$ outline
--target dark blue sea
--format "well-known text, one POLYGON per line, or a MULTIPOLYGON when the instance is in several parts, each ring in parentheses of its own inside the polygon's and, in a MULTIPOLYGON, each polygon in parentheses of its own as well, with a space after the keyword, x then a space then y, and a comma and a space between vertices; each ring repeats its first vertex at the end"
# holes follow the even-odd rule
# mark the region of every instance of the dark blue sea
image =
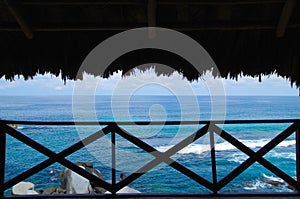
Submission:
MULTIPOLYGON (((105 121, 155 121, 214 120, 295 119, 300 118, 300 98, 296 96, 228 96, 220 101, 219 97, 200 96, 196 97, 182 96, 137 96, 128 97, 122 96, 99 96, 93 97, 83 96, 75 99, 71 96, 50 96, 46 97, 26 96, 0 96, 0 118, 4 120, 53 121, 92 121, 96 120, 105 121)), ((208 189, 198 184, 165 163, 161 163, 129 185, 143 193, 211 193, 208 189)), ((106 126, 53 126, 19 125, 17 130, 34 140, 42 144, 57 153, 106 126)), ((134 125, 132 126, 120 126, 124 129, 160 151, 165 151, 196 131, 204 125, 148 125, 140 126, 134 125)), ((221 192, 292 192, 282 180, 259 164, 255 163, 239 176, 219 191, 221 192), (283 182, 277 186, 269 185, 269 181, 283 182)), ((273 138, 290 125, 289 123, 283 124, 234 124, 218 125, 255 152, 265 145, 273 138)), ((171 158, 209 181, 212 181, 211 162, 209 137, 206 135, 176 153, 171 158)), ((14 138, 7 136, 7 149, 5 180, 9 180, 48 158, 14 138)), ((102 172, 106 181, 111 181, 111 150, 110 133, 66 158, 73 162, 92 162, 95 167, 102 172)), ((116 140, 116 158, 117 180, 122 172, 127 176, 136 171, 144 165, 154 159, 153 155, 149 154, 123 138, 117 135, 116 140)), ((217 180, 219 181, 227 175, 249 157, 215 134, 216 146, 217 180)), ((293 134, 263 157, 295 179, 296 174, 295 165, 295 135, 293 134)), ((56 163, 25 180, 35 184, 35 189, 45 189, 52 186, 56 187, 60 186, 60 179, 56 176, 65 169, 61 164, 56 163)), ((10 195, 10 188, 5 194, 10 195)))

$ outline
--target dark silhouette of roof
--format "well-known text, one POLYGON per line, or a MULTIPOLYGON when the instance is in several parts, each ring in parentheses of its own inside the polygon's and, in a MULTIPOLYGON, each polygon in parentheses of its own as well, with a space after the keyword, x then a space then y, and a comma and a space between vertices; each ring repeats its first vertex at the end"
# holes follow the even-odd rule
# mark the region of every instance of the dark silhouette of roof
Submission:
MULTIPOLYGON (((300 3, 296 0, 195 0, 188 1, 180 0, 114 0, 108 1, 98 0, 4 0, 0 2, 0 76, 12 80, 15 75, 23 75, 26 79, 32 77, 38 73, 42 74, 49 72, 57 76, 61 73, 63 79, 74 79, 82 77, 77 75, 78 69, 86 56, 95 46, 107 38, 122 31, 137 27, 154 26, 175 29, 191 37, 200 43, 210 54, 219 69, 219 73, 215 72, 214 76, 236 78, 241 74, 253 76, 267 75, 275 72, 279 75, 290 79, 291 83, 295 83, 300 86, 300 3)), ((190 63, 178 56, 168 52, 152 49, 132 51, 120 57, 107 68, 103 74, 97 74, 96 70, 87 72, 107 77, 115 71, 121 69, 126 72, 136 66, 147 63, 161 63, 170 65, 185 76, 189 80, 198 79, 203 71, 195 71, 190 63)), ((173 72, 163 72, 156 69, 157 73, 168 75, 173 72)), ((212 66, 204 66, 205 70, 212 66)))

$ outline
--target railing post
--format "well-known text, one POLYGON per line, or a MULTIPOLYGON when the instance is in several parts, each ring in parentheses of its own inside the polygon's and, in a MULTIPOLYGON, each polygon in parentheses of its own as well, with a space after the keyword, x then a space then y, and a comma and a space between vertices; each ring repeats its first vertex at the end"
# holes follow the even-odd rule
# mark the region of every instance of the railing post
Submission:
POLYGON ((115 133, 113 130, 111 133, 111 144, 112 166, 112 195, 115 196, 116 196, 115 188, 116 182, 116 140, 115 133))
MULTIPOLYGON (((210 136, 210 142, 211 152, 211 156, 212 172, 212 178, 214 187, 215 189, 217 185, 217 179, 216 164, 215 149, 215 145, 214 132, 209 132, 210 136)), ((214 191, 216 190, 218 189, 216 189, 213 191, 215 195, 216 193, 217 195, 217 191, 214 191)))
MULTIPOLYGON (((298 124, 298 129, 296 131, 296 172, 297 182, 300 183, 300 156, 299 158, 300 152, 300 131, 299 126, 298 124)), ((300 193, 299 190, 298 193, 300 193)))
POLYGON ((3 187, 5 180, 5 168, 6 152, 6 133, 0 131, 0 198, 4 197, 4 192, 3 187))

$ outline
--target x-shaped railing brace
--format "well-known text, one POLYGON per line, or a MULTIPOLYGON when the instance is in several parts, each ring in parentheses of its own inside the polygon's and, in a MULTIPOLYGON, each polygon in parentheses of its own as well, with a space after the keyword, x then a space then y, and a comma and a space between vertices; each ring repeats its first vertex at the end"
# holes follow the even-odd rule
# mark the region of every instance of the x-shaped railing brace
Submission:
POLYGON ((287 138, 300 127, 294 123, 291 125, 278 135, 269 142, 266 145, 256 152, 255 152, 246 146, 228 133, 222 129, 215 125, 212 125, 212 129, 215 129, 214 132, 218 132, 219 136, 226 140, 244 153, 250 157, 242 163, 229 174, 217 183, 217 190, 221 189, 225 186, 231 181, 243 172, 249 167, 256 162, 260 163, 264 167, 285 181, 299 191, 300 189, 300 184, 294 179, 275 166, 263 157, 267 153, 287 138))
POLYGON ((152 154, 155 158, 133 173, 123 180, 116 184, 116 190, 118 190, 129 184, 162 162, 164 162, 175 169, 202 185, 210 190, 214 191, 214 187, 212 183, 208 181, 189 169, 185 167, 171 158, 171 156, 175 154, 179 151, 187 146, 207 133, 208 129, 208 125, 206 125, 196 132, 186 138, 165 152, 161 152, 139 139, 132 135, 128 132, 116 125, 112 128, 115 129, 118 134, 136 145, 150 154, 152 154))
POLYGON ((70 169, 80 175, 92 181, 97 185, 102 187, 109 191, 113 191, 111 186, 112 185, 92 174, 66 159, 64 158, 66 157, 107 134, 111 131, 108 126, 84 139, 78 142, 66 149, 57 154, 42 145, 3 123, 0 122, 0 129, 5 133, 7 133, 13 137, 24 143, 32 148, 49 157, 50 158, 42 162, 21 174, 10 180, 4 183, 0 188, 1 192, 11 187, 17 183, 25 179, 46 168, 56 162, 57 162, 70 169))

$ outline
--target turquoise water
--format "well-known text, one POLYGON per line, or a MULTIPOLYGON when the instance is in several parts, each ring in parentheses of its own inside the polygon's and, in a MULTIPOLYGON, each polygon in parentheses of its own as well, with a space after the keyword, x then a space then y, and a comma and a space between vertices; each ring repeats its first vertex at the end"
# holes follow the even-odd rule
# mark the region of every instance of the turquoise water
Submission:
MULTIPOLYGON (((226 101, 222 103, 207 96, 191 97, 159 96, 134 96, 128 99, 120 96, 112 99, 108 96, 95 96, 95 106, 89 102, 87 97, 72 105, 72 96, 34 97, 7 97, 0 98, 0 118, 8 120, 71 121, 75 118, 81 120, 120 121, 170 121, 174 120, 247 119, 275 119, 300 118, 300 97, 244 97, 234 96, 226 97, 226 101)), ((162 163, 129 185, 144 193, 209 193, 211 192, 166 164, 162 163)), ((104 126, 52 126, 20 125, 17 130, 54 151, 59 152, 102 128, 104 126)), ((121 126, 126 130, 158 150, 165 151, 201 127, 203 125, 173 125, 169 126, 163 125, 155 126, 151 125, 141 126, 121 126)), ((285 183, 275 187, 264 182, 270 180, 282 181, 276 176, 256 162, 238 177, 223 188, 220 192, 290 192, 285 183)), ((290 124, 244 124, 240 125, 223 125, 224 129, 254 151, 258 150, 290 124)), ((7 140, 6 171, 5 176, 6 181, 48 158, 34 150, 30 148, 8 135, 7 140)), ((204 136, 170 158, 175 160, 209 181, 212 181, 211 169, 210 152, 208 145, 208 137, 204 136)), ((66 158, 73 162, 86 161, 93 162, 94 166, 103 173, 105 180, 111 181, 111 163, 110 134, 66 158)), ((154 157, 117 135, 117 179, 120 172, 129 175, 137 170, 146 163, 154 159, 154 157)), ((219 181, 249 157, 233 146, 215 135, 216 142, 217 177, 219 181)), ((291 176, 295 178, 295 147, 294 134, 264 156, 268 160, 291 176)), ((44 189, 51 186, 60 186, 60 180, 55 176, 63 171, 64 167, 56 163, 26 180, 35 183, 35 189, 44 189)), ((5 194, 10 195, 10 189, 5 194)))

